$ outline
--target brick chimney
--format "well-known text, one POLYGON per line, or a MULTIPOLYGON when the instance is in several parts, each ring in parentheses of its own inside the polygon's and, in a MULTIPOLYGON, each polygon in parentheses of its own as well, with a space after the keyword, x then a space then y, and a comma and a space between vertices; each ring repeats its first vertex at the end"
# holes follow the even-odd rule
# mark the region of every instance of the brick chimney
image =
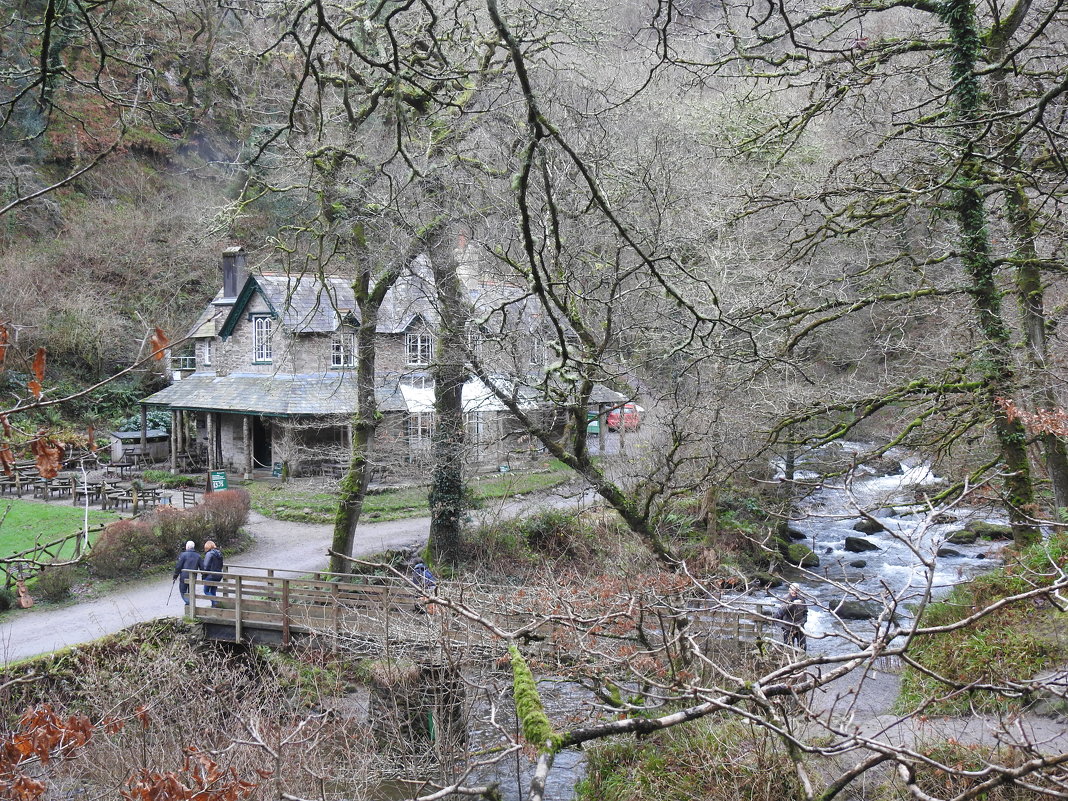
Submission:
POLYGON ((245 250, 240 246, 234 246, 224 249, 222 258, 223 301, 234 301, 243 285, 247 274, 245 250))

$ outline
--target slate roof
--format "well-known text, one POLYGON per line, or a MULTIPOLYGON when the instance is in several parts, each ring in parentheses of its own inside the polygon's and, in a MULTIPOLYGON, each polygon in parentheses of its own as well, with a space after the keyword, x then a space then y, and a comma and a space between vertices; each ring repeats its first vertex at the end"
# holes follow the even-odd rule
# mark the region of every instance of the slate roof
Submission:
MULTIPOLYGON (((291 275, 280 273, 263 272, 249 276, 232 309, 228 309, 226 327, 232 329, 237 317, 243 314, 252 293, 258 290, 285 329, 298 334, 333 333, 348 316, 358 323, 359 314, 349 278, 333 276, 291 275)), ((436 318, 431 298, 433 294, 424 269, 416 265, 399 279, 387 294, 380 308, 376 330, 380 333, 394 334, 404 332, 418 315, 432 325, 436 318)), ((199 330, 206 321, 207 312, 193 329, 199 330)))
MULTIPOLYGON (((232 374, 225 376, 196 373, 140 401, 146 405, 163 406, 175 409, 259 414, 269 416, 289 417, 311 415, 331 415, 352 413, 356 405, 356 376, 340 373, 325 376, 321 374, 305 375, 232 374)), ((376 387, 376 397, 380 411, 408 411, 399 385, 376 387)))
POLYGON ((220 290, 213 301, 206 306, 187 334, 187 338, 208 338, 216 336, 216 321, 224 318, 229 310, 229 306, 221 306, 217 304, 222 298, 222 290, 220 290))
MULTIPOLYGON (((188 410, 245 413, 282 417, 325 416, 352 413, 356 404, 356 375, 340 373, 326 376, 320 374, 294 375, 232 374, 225 376, 194 374, 142 400, 142 404, 188 410)), ((433 410, 434 393, 432 388, 414 388, 395 381, 376 387, 376 401, 381 412, 429 412, 433 410)), ((463 405, 467 411, 500 411, 506 408, 481 381, 472 378, 463 389, 463 405)), ((534 409, 542 402, 534 389, 515 385, 503 378, 494 383, 517 397, 521 408, 534 409)), ((625 396, 599 386, 594 402, 621 403, 625 396)))

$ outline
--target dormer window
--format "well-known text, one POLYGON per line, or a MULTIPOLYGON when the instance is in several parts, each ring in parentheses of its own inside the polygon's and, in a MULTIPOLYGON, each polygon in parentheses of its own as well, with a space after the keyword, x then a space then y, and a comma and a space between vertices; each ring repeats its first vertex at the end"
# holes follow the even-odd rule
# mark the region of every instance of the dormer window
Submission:
POLYGON ((356 334, 352 332, 338 332, 333 335, 331 345, 331 368, 338 368, 353 367, 356 363, 356 334))
POLYGON ((205 339, 203 343, 203 366, 207 367, 212 365, 213 347, 213 339, 205 339))
POLYGON ((272 356, 271 336, 272 332, 272 318, 268 315, 257 315, 252 317, 254 362, 259 363, 272 363, 272 356))
POLYGON ((426 366, 430 364, 433 351, 433 336, 428 333, 407 333, 405 340, 406 362, 408 366, 426 366))

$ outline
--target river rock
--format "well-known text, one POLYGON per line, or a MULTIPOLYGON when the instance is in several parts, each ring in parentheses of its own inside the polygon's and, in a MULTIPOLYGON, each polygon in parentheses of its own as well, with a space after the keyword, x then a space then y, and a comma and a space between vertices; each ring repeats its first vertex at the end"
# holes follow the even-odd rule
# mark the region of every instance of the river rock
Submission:
POLYGON ((797 543, 791 543, 784 549, 784 558, 792 565, 807 568, 817 567, 820 563, 819 557, 808 547, 797 543))
POLYGON ((945 512, 937 514, 931 518, 931 523, 937 525, 944 525, 958 522, 959 518, 957 516, 945 512))
POLYGON ((1011 526, 1003 524, 992 523, 985 521, 972 521, 966 527, 967 530, 974 532, 981 538, 991 540, 1008 540, 1013 538, 1011 526))
POLYGON ((868 620, 877 617, 882 611, 882 606, 875 602, 844 599, 835 599, 829 605, 829 610, 840 618, 846 620, 868 620))
POLYGON ((968 529, 962 529, 951 534, 947 537, 946 542, 957 545, 969 545, 975 543, 979 535, 975 532, 968 529))
POLYGON ((874 534, 887 530, 885 526, 871 518, 864 518, 852 526, 853 530, 866 534, 874 534))
POLYGON ((811 470, 824 475, 835 473, 844 473, 854 466, 855 454, 844 448, 839 442, 832 442, 798 455, 798 464, 807 470, 811 470))
POLYGON ((784 533, 790 540, 804 540, 808 538, 808 536, 797 528, 792 526, 787 526, 784 533))
POLYGON ((846 536, 844 547, 846 551, 857 553, 881 550, 878 546, 860 537, 846 536))
POLYGON ((875 475, 901 475, 904 471, 900 461, 888 456, 878 456, 865 461, 865 464, 871 468, 875 475))
POLYGON ((867 561, 862 559, 858 559, 849 562, 848 565, 854 568, 863 568, 867 566, 867 561))
POLYGON ((784 583, 783 579, 778 576, 764 572, 758 572, 753 575, 754 582, 759 586, 769 588, 775 588, 780 586, 784 583))
POLYGON ((939 548, 936 553, 936 557, 951 558, 958 558, 964 555, 960 552, 950 548, 939 548))

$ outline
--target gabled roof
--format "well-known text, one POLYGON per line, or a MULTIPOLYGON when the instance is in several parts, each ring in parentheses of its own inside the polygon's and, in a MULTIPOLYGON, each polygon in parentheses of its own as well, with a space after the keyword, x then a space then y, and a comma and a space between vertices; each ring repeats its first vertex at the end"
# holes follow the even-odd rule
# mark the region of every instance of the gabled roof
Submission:
MULTIPOLYGON (((295 334, 333 333, 342 323, 359 324, 359 312, 349 279, 335 276, 290 275, 275 273, 249 274, 225 320, 219 335, 225 338, 230 336, 256 294, 263 298, 271 314, 283 328, 295 334)), ((376 330, 381 333, 402 333, 420 316, 431 323, 434 317, 425 277, 415 271, 403 275, 387 294, 380 310, 376 330)))

